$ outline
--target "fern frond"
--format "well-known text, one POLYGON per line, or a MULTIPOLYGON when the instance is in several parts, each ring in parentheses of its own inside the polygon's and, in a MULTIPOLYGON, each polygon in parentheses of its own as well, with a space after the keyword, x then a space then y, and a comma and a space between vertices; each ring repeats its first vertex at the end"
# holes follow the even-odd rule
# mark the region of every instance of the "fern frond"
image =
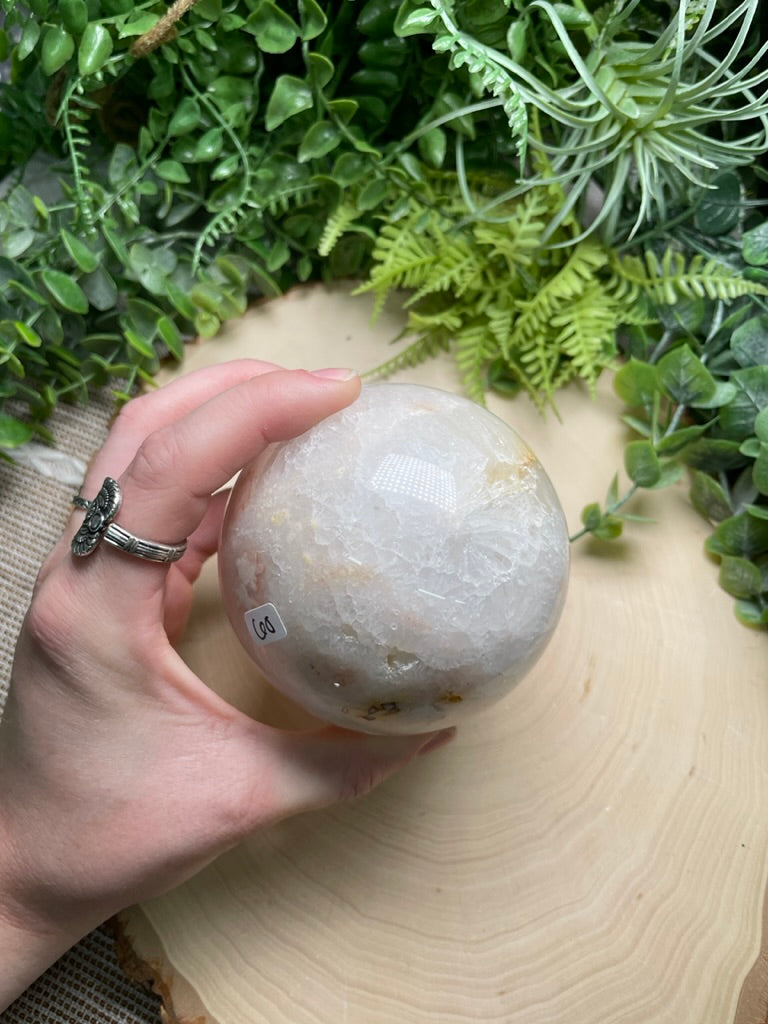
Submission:
POLYGON ((229 206, 215 215, 204 228, 197 240, 194 250, 192 268, 196 272, 199 266, 204 248, 215 245, 222 237, 234 235, 242 222, 255 211, 261 212, 262 208, 260 203, 256 199, 246 195, 236 204, 229 206))
MULTIPOLYGON (((618 307, 598 281, 594 280, 585 289, 579 297, 560 313, 552 317, 551 324, 556 331, 554 342, 570 366, 569 374, 577 374, 585 380, 593 392, 601 371, 610 364, 616 353, 616 332, 621 320, 618 307)), ((558 376, 553 378, 553 386, 559 385, 561 379, 559 370, 558 376)))
MULTIPOLYGON (((450 336, 441 330, 427 330, 393 358, 365 373, 365 377, 380 378, 389 376, 403 369, 416 366, 435 356, 441 351, 448 351, 450 344, 450 336)), ((409 333, 409 324, 404 333, 409 333)))
POLYGON ((349 202, 341 202, 329 216, 324 227, 317 247, 318 255, 324 258, 330 255, 336 244, 353 223, 358 213, 356 205, 349 202))
POLYGON ((646 251, 643 259, 633 256, 615 256, 611 263, 615 276, 624 284, 614 290, 614 295, 626 301, 642 293, 646 295, 657 305, 673 305, 684 299, 703 297, 728 302, 745 295, 768 294, 768 288, 756 282, 748 280, 715 259, 706 257, 702 254, 695 254, 687 265, 685 255, 669 247, 660 259, 650 250, 646 251))
POLYGON ((456 334, 455 347, 455 360, 460 373, 463 386, 468 396, 480 404, 485 405, 485 391, 486 383, 484 371, 491 354, 488 343, 489 339, 489 330, 487 322, 483 320, 477 320, 461 328, 456 334))
POLYGON ((439 255, 439 263, 435 260, 434 267, 435 273, 429 275, 422 285, 407 301, 406 306, 413 305, 432 293, 439 292, 449 292, 459 298, 472 288, 480 288, 487 265, 486 261, 467 237, 460 233, 447 235, 435 227, 433 233, 434 245, 439 255))
POLYGON ((603 267, 608 259, 607 253, 596 243, 589 239, 576 246, 565 264, 547 280, 532 299, 519 301, 521 312, 515 323, 509 342, 512 347, 527 351, 538 336, 542 337, 547 333, 552 319, 559 310, 579 296, 593 279, 595 272, 603 267))
POLYGON ((552 214, 551 198, 544 188, 533 188, 510 206, 508 220, 501 222, 476 221, 473 225, 473 234, 478 244, 488 248, 488 259, 503 258, 510 272, 515 272, 518 267, 527 267, 533 262, 536 253, 541 250, 545 229, 552 214))
POLYGON ((432 5, 438 11, 445 31, 438 31, 432 43, 434 51, 450 53, 450 65, 454 70, 466 65, 468 72, 478 79, 483 89, 500 100, 518 150, 521 168, 525 162, 528 134, 528 122, 527 109, 519 88, 513 79, 494 59, 494 51, 459 30, 449 17, 444 5, 437 0, 432 0, 432 5))
POLYGON ((427 278, 426 270, 439 259, 433 240, 428 234, 415 234, 408 220, 385 224, 381 229, 373 250, 373 265, 368 282, 356 289, 354 295, 372 291, 376 297, 373 315, 375 319, 380 313, 391 291, 398 288, 411 289, 420 287, 427 278))
POLYGON ((73 191, 85 236, 94 236, 97 217, 91 193, 92 185, 88 178, 86 155, 92 140, 91 135, 85 124, 85 114, 97 109, 97 104, 83 96, 80 80, 75 78, 66 89, 59 108, 57 118, 63 130, 72 173, 73 191))
POLYGON ((504 351, 512 329, 513 320, 519 311, 508 291, 499 303, 498 299, 487 307, 488 327, 491 334, 500 350, 504 351))

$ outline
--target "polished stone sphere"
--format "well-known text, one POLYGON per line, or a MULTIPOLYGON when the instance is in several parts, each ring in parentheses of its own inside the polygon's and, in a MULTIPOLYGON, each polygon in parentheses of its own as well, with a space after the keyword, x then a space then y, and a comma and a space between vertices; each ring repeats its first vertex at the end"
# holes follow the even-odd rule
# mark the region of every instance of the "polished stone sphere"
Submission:
POLYGON ((272 685, 319 718, 345 727, 375 733, 415 733, 449 725, 503 697, 537 660, 557 623, 567 590, 569 547, 565 518, 551 483, 531 450, 505 422, 467 399, 438 389, 406 384, 366 384, 357 402, 293 440, 272 445, 240 474, 227 508, 219 554, 221 593, 238 637, 272 685))

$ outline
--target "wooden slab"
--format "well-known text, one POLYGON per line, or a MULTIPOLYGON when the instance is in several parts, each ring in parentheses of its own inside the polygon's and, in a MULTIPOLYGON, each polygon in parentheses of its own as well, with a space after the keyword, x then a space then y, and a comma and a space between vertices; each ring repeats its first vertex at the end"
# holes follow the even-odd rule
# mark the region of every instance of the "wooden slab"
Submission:
MULTIPOLYGON (((659 518, 656 525, 637 526, 615 546, 583 542, 574 549, 569 599, 557 634, 536 668, 503 703, 463 726, 453 745, 415 764, 366 799, 325 812, 298 817, 254 837, 184 886, 123 917, 135 948, 170 985, 173 1013, 215 1024, 715 1024, 735 1022, 742 988, 760 952, 768 831, 768 647, 765 636, 738 625, 702 548, 708 529, 687 504, 685 484, 644 497, 635 510, 659 518)), ((369 300, 315 287, 260 306, 222 337, 191 350, 185 369, 247 353, 291 366, 350 365, 364 371, 383 360, 402 320, 395 309, 372 328, 369 300)), ((526 399, 488 401, 530 443, 553 478, 573 530, 583 504, 602 497, 622 458, 621 410, 607 383, 595 403, 577 386, 558 401, 562 418, 541 418, 526 399)), ((187 660, 214 688, 245 709, 272 722, 299 723, 294 711, 262 683, 222 617, 213 564, 198 588, 196 609, 182 649, 187 660)), ((757 963, 738 1011, 739 1024, 763 1024, 768 1003, 765 966, 757 963)), ((459 390, 455 369, 447 357, 402 374, 397 378, 459 390)))

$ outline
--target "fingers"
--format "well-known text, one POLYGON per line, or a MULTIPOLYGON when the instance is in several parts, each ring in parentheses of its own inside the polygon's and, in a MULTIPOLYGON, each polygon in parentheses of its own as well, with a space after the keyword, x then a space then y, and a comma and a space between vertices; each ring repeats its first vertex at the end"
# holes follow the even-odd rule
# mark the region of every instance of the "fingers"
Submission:
POLYGON ((263 759, 265 747, 269 750, 272 810, 275 820, 294 814, 326 807, 340 801, 364 795, 419 755, 431 752, 450 742, 457 732, 454 727, 427 734, 400 736, 374 736, 329 726, 310 733, 294 733, 271 730, 261 734, 262 748, 259 757, 263 759))
POLYGON ((173 543, 192 533, 202 520, 210 495, 224 485, 236 472, 262 452, 269 443, 294 437, 353 401, 359 393, 360 379, 338 380, 300 371, 272 371, 242 382, 213 397, 178 420, 155 430, 145 439, 120 481, 123 493, 123 506, 118 520, 124 528, 160 542, 173 543))
MULTIPOLYGON (((245 360, 201 371, 130 404, 118 421, 90 471, 85 496, 94 497, 105 475, 116 475, 116 467, 126 466, 119 476, 123 502, 115 522, 131 533, 154 542, 175 544, 192 535, 204 520, 210 497, 271 442, 294 437, 356 399, 361 385, 354 373, 347 379, 336 371, 309 372, 276 370, 270 365, 245 360)), ((119 568, 123 599, 145 599, 162 591, 167 575, 167 566, 141 561, 101 544, 97 552, 77 566, 82 581, 87 576, 98 590, 119 568)), ((70 538, 55 553, 59 559, 70 538)), ((81 522, 81 513, 74 522, 75 528, 81 522)))
POLYGON ((126 470, 145 438, 151 433, 175 422, 214 396, 252 377, 279 369, 275 364, 256 360, 241 359, 224 363, 187 374, 160 388, 135 398, 123 407, 106 441, 91 463, 82 492, 87 498, 96 494, 105 476, 109 475, 117 479, 126 470))

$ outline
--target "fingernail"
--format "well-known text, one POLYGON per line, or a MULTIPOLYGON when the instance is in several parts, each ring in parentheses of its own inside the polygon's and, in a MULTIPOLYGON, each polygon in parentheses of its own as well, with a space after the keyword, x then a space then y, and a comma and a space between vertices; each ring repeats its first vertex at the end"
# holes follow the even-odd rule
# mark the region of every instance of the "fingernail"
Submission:
POLYGON ((457 731, 455 727, 451 727, 443 730, 438 733, 425 743, 423 747, 418 750, 418 755, 421 756, 434 751, 446 745, 454 739, 457 731))
POLYGON ((312 375, 325 379, 344 382, 352 379, 358 375, 355 370, 347 368, 327 368, 311 371, 312 375))

